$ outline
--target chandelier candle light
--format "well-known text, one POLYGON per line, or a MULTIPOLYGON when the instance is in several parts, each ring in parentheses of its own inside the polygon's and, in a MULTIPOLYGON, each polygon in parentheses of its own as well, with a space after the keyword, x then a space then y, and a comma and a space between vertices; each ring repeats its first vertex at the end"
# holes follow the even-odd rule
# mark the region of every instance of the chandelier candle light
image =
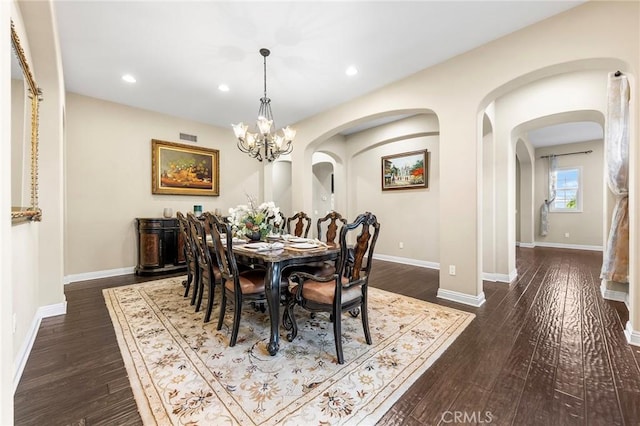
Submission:
POLYGON ((256 126, 258 131, 255 133, 248 132, 248 126, 242 122, 232 125, 235 135, 238 140, 238 148, 243 152, 260 161, 266 160, 272 162, 281 155, 287 154, 292 151, 292 142, 297 131, 288 126, 280 131, 272 131, 272 127, 274 122, 270 102, 272 101, 267 96, 266 71, 266 58, 270 55, 270 51, 266 48, 262 48, 259 53, 263 56, 264 70, 264 95, 260 100, 260 104, 256 126))

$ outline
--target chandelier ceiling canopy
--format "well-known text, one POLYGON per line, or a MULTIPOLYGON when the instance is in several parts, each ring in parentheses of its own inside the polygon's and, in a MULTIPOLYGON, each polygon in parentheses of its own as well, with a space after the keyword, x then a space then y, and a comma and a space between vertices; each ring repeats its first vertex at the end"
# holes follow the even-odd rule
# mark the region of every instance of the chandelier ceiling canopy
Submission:
POLYGON ((232 125, 235 135, 238 140, 237 146, 239 150, 260 161, 266 160, 272 162, 280 156, 292 152, 293 147, 292 144, 296 131, 288 126, 280 130, 273 130, 274 124, 273 116, 270 104, 271 100, 267 95, 266 64, 266 58, 270 55, 270 51, 266 48, 262 48, 259 53, 263 56, 264 78, 264 93, 260 101, 258 116, 254 133, 248 131, 248 126, 242 122, 232 125))

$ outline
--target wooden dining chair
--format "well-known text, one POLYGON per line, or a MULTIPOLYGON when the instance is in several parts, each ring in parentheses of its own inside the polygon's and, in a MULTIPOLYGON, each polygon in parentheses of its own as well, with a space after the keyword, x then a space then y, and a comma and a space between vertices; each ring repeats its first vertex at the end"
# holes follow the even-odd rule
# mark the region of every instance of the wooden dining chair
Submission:
POLYGON ((353 223, 344 225, 341 229, 339 238, 340 248, 340 254, 335 264, 336 273, 328 276, 320 276, 302 272, 295 272, 290 275, 290 291, 292 296, 288 302, 283 322, 292 331, 287 335, 288 341, 293 341, 297 335, 298 330, 294 313, 295 306, 299 306, 311 312, 330 312, 332 321, 338 364, 344 364, 344 359, 342 347, 341 325, 342 313, 346 311, 353 312, 360 308, 364 333, 367 344, 372 344, 368 321, 367 300, 368 280, 372 263, 374 250, 380 229, 376 216, 369 212, 358 216, 353 223), (348 245, 349 236, 358 233, 352 250, 353 258, 351 265, 349 261, 350 254, 348 245))
POLYGON ((286 218, 282 212, 278 212, 278 216, 280 220, 279 224, 277 226, 275 223, 276 216, 270 216, 267 220, 268 223, 273 225, 274 229, 274 231, 285 231, 287 222, 286 218))
POLYGON ((297 237, 307 238, 309 231, 311 223, 311 219, 306 213, 302 212, 298 212, 291 217, 287 219, 287 224, 286 229, 287 233, 291 234, 297 237))
POLYGON ((205 222, 195 217, 192 213, 188 213, 187 217, 190 227, 192 239, 196 248, 196 255, 199 272, 199 278, 197 288, 197 299, 195 305, 195 310, 197 313, 200 309, 204 293, 204 289, 208 288, 208 296, 207 307, 204 318, 204 322, 209 322, 213 306, 216 285, 220 285, 222 281, 219 267, 212 256, 207 243, 207 234, 205 231, 205 222))
POLYGON ((197 257, 195 249, 194 242, 191 237, 190 226, 186 217, 179 211, 176 214, 178 221, 181 235, 184 242, 183 246, 187 269, 187 278, 182 282, 185 287, 184 297, 188 297, 191 285, 193 284, 194 291, 191 300, 191 305, 195 304, 197 293, 197 283, 199 280, 199 270, 197 262, 197 257))
POLYGON ((233 250, 233 237, 231 224, 219 221, 214 215, 209 217, 214 252, 220 268, 222 283, 222 297, 217 330, 221 329, 225 318, 227 302, 231 302, 234 306, 233 321, 229 346, 235 346, 238 336, 243 302, 248 301, 254 303, 258 302, 262 303, 266 302, 265 285, 265 270, 250 270, 240 273, 233 250))

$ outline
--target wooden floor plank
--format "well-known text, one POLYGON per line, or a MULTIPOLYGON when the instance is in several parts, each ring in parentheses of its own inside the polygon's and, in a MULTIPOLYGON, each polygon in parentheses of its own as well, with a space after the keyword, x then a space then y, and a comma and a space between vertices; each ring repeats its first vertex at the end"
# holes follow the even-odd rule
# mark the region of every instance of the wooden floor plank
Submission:
POLYGON ((582 284, 583 321, 582 325, 583 349, 583 359, 585 382, 585 421, 590 424, 624 424, 620 405, 614 382, 612 369, 607 348, 606 336, 603 329, 603 325, 598 308, 598 300, 601 296, 592 284, 590 271, 582 269, 576 272, 582 284))
MULTIPOLYGON (((597 276, 601 261, 601 253, 547 248, 517 249, 518 278, 512 284, 483 282, 486 302, 480 309, 437 298, 438 270, 378 261, 374 262, 370 285, 476 314, 476 318, 442 356, 405 393, 377 424, 384 425, 417 425, 446 424, 456 412, 476 419, 465 424, 479 424, 485 412, 491 415, 491 424, 618 425, 640 424, 640 349, 627 345, 621 330, 629 316, 624 304, 602 300, 597 276)), ((137 425, 141 423, 102 294, 102 288, 133 284, 159 278, 127 275, 65 285, 68 314, 43 320, 14 399, 15 425, 137 425)))

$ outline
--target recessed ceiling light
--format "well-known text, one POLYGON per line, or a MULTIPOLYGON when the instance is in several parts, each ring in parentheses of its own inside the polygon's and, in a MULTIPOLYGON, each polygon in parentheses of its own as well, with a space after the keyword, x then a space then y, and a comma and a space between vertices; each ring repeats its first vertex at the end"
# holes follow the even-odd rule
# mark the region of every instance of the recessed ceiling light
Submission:
POLYGON ((219 90, 223 92, 227 92, 231 89, 225 84, 220 84, 218 87, 219 90))
POLYGON ((358 72, 357 68, 356 67, 352 65, 347 68, 345 72, 347 76, 353 76, 357 74, 358 72))
POLYGON ((129 74, 126 74, 122 76, 122 79, 126 82, 131 83, 135 83, 136 81, 135 77, 129 74))

